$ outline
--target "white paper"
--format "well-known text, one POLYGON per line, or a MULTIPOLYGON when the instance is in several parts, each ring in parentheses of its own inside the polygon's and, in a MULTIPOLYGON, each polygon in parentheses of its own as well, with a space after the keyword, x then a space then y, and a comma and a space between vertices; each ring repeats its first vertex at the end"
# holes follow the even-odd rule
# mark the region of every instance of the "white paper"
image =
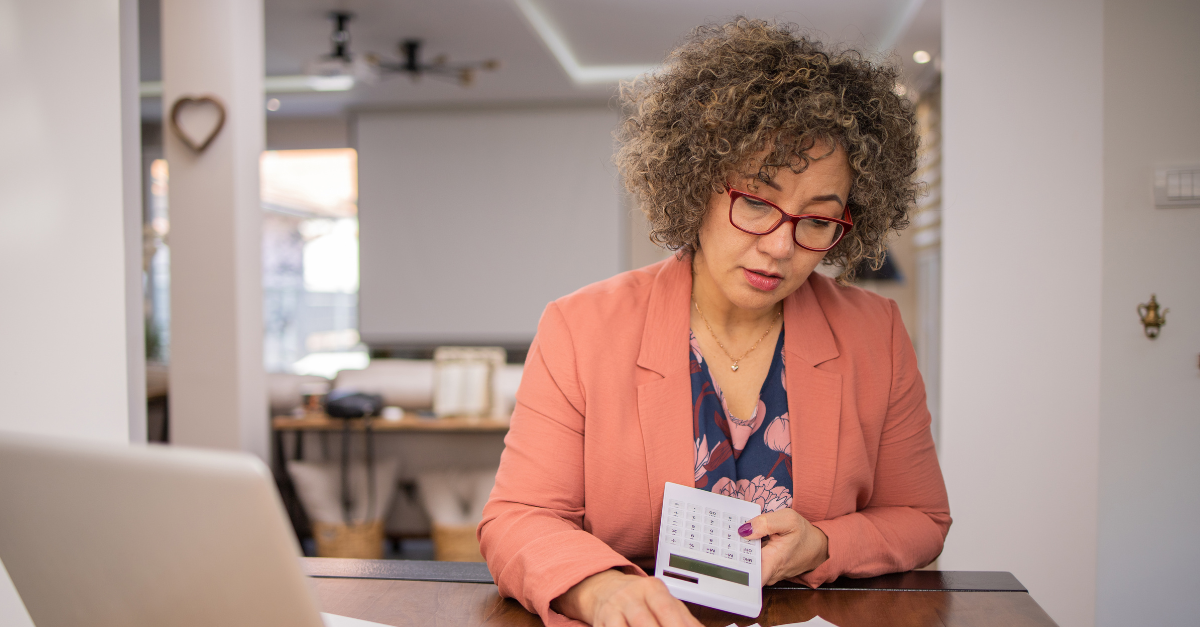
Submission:
POLYGON ((322 612, 321 614, 325 627, 393 627, 383 624, 322 612))
POLYGON ((838 627, 835 625, 818 616, 817 616, 807 621, 775 626, 778 627, 838 627))

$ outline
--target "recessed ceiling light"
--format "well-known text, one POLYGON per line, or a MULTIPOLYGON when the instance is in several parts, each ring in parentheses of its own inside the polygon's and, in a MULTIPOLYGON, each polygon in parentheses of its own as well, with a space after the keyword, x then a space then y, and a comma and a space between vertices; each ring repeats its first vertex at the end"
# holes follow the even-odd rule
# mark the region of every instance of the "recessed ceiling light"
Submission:
POLYGON ((275 98, 269 98, 266 103, 266 109, 269 111, 276 111, 280 109, 281 103, 279 99, 275 98))
POLYGON ((913 59, 916 63, 920 64, 924 64, 929 62, 932 57, 927 51, 919 50, 913 53, 913 59))

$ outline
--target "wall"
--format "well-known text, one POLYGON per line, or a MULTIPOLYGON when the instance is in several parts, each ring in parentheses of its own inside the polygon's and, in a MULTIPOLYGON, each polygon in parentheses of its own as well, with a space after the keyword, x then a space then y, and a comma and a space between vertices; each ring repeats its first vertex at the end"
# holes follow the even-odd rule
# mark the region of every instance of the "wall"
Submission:
POLYGON ((939 567, 949 570, 1000 570, 1013 572, 1054 620, 1065 627, 1092 625, 1095 607, 1101 279, 1103 3, 1099 0, 1021 0, 988 3, 948 0, 944 4, 943 144, 944 166, 941 455, 954 520, 939 567))
POLYGON ((616 113, 603 106, 541 106, 360 113, 355 120, 354 143, 358 150, 361 285, 360 290, 360 334, 372 344, 529 343, 547 302, 625 269, 627 240, 612 153, 616 113))
POLYGON ((1200 345, 1200 289, 1195 278, 1200 265, 1200 208, 1155 209, 1150 190, 1155 163, 1200 163, 1200 74, 1195 63, 1200 57, 1200 4, 1190 0, 1107 0, 1105 8, 1104 99, 1104 237, 1099 460, 1100 464, 1097 625, 1194 625, 1200 622, 1200 569, 1200 540, 1195 536, 1200 509, 1200 373, 1196 363, 1200 345), (1146 302, 1152 292, 1171 310, 1158 340, 1146 339, 1135 313, 1136 304, 1146 302))
MULTIPOLYGON (((123 146, 137 148, 136 127, 122 126, 123 108, 136 107, 136 101, 123 102, 122 86, 133 86, 137 77, 123 76, 122 25, 136 23, 136 3, 116 0, 63 0, 52 4, 35 0, 0 0, 0 72, 5 88, 0 94, 0 268, 0 347, 0 394, 5 400, 5 411, 0 412, 0 429, 125 442, 138 436, 138 408, 129 401, 138 392, 141 361, 140 309, 127 306, 127 281, 138 266, 129 269, 126 244, 127 208, 139 224, 136 181, 133 190, 125 190, 123 146)), ((0 565, 0 624, 20 626, 32 624, 0 565)))
POLYGON ((266 150, 277 150, 341 148, 350 147, 348 121, 342 117, 300 118, 268 115, 266 123, 266 150))

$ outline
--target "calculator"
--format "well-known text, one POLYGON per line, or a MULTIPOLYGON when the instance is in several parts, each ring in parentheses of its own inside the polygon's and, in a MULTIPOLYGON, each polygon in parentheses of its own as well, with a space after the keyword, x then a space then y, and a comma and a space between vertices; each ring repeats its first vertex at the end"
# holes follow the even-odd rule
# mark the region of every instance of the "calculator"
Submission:
POLYGON ((673 596, 681 600, 749 617, 758 617, 762 603, 761 564, 761 541, 741 539, 737 531, 740 526, 761 513, 761 506, 755 503, 673 483, 666 483, 665 488, 655 571, 655 576, 664 582, 673 596))

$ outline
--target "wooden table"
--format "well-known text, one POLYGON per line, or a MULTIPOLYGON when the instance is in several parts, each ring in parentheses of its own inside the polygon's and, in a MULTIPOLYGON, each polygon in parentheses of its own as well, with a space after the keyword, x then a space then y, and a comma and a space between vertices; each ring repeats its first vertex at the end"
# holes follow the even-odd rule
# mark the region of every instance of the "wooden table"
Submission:
MULTIPOLYGON (((742 626, 758 623, 765 627, 808 620, 818 615, 840 627, 923 627, 927 626, 968 627, 1050 627, 1056 625, 1009 572, 915 571, 867 579, 840 579, 815 590, 789 585, 764 588, 762 615, 752 619, 689 604, 694 615, 707 627, 724 627, 732 622, 742 626)), ((400 627, 454 626, 539 627, 542 621, 513 600, 500 597, 484 564, 461 563, 305 558, 304 567, 311 577, 323 611, 400 627)))

